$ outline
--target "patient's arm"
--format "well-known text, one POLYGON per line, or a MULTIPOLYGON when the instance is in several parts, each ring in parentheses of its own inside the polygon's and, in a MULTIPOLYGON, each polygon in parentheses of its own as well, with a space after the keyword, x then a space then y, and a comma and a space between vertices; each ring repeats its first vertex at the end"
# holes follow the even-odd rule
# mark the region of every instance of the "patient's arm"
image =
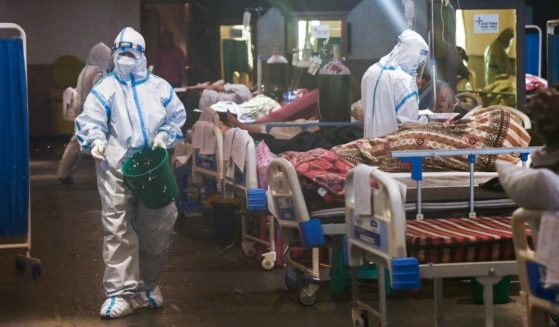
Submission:
POLYGON ((231 128, 233 128, 237 127, 246 130, 250 133, 263 133, 263 129, 261 125, 248 124, 240 122, 237 118, 237 117, 231 114, 232 113, 227 113, 227 120, 226 125, 231 128))

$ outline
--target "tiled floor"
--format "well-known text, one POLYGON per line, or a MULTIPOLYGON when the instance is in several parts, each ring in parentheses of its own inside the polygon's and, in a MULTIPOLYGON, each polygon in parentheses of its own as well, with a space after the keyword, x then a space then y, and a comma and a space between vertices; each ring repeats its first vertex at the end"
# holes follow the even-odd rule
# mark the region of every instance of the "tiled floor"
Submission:
MULTIPOLYGON (((327 284, 321 288, 318 302, 314 307, 305 308, 299 305, 295 296, 287 291, 283 283, 283 271, 279 268, 271 272, 263 272, 255 261, 244 258, 238 246, 222 255, 217 255, 224 243, 214 238, 210 223, 204 217, 192 218, 178 223, 165 271, 161 281, 166 306, 159 310, 139 310, 131 316, 113 321, 100 320, 97 315, 99 307, 104 298, 101 283, 103 268, 101 252, 102 243, 99 201, 92 160, 86 159, 79 162, 75 177, 75 184, 70 186, 59 184, 54 175, 58 158, 62 150, 62 144, 37 144, 32 145, 32 185, 33 255, 41 259, 44 266, 43 275, 38 280, 16 272, 13 264, 14 254, 22 251, 10 250, 0 251, 0 326, 282 326, 351 326, 350 303, 347 297, 334 299, 330 296, 327 284)), ((422 291, 393 294, 389 301, 388 309, 391 326, 434 326, 431 284, 426 280, 422 291)), ((447 326, 483 326, 483 307, 471 303, 470 286, 465 282, 453 280, 445 283, 445 309, 447 326)), ((514 296, 514 301, 504 305, 497 305, 495 326, 521 327, 524 309, 514 296)))

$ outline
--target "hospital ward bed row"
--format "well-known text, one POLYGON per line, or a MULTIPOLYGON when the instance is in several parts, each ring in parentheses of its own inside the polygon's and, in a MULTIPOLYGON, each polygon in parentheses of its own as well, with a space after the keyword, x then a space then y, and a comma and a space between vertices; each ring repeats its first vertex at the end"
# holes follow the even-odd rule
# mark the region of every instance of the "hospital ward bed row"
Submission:
POLYGON ((275 266, 276 259, 275 244, 275 225, 274 218, 267 213, 266 208, 265 191, 257 186, 255 147, 254 142, 247 132, 239 129, 230 129, 224 135, 218 127, 219 115, 210 109, 205 109, 199 120, 193 127, 192 138, 194 150, 193 161, 193 178, 197 180, 204 179, 209 179, 215 182, 219 192, 227 198, 236 198, 240 200, 241 230, 243 253, 248 257, 253 257, 256 253, 256 244, 262 245, 268 249, 262 256, 261 267, 265 270, 272 270, 275 266), (265 220, 268 229, 266 238, 251 234, 247 226, 252 219, 265 220))
MULTIPOLYGON (((301 223, 308 221, 321 221, 320 227, 325 235, 345 235, 348 225, 334 218, 347 216, 352 204, 346 197, 346 208, 342 210, 319 211, 310 213, 307 209, 297 175, 289 162, 284 159, 274 159, 268 170, 268 178, 270 190, 267 202, 263 190, 257 187, 254 142, 246 131, 228 130, 224 141, 219 130, 214 124, 217 116, 209 117, 194 125, 193 142, 195 149, 193 173, 213 178, 218 182, 222 182, 222 191, 228 196, 239 196, 243 201, 243 212, 265 213, 267 206, 278 220, 286 247, 285 253, 287 262, 286 283, 289 288, 297 288, 301 304, 312 305, 316 300, 319 281, 324 279, 320 271, 319 254, 319 246, 323 245, 321 240, 306 239, 300 235, 301 223), (301 238, 303 244, 312 249, 312 263, 310 268, 291 259, 288 251, 292 246, 301 244, 301 238), (205 133, 197 132, 204 129, 205 133)), ((479 193, 476 185, 495 176, 495 173, 473 172, 473 163, 476 155, 491 154, 492 149, 486 149, 467 154, 472 164, 470 173, 443 173, 421 173, 421 165, 415 165, 410 178, 408 173, 384 173, 389 179, 398 180, 408 186, 407 201, 401 201, 401 215, 413 210, 417 212, 417 221, 421 221, 423 212, 437 211, 453 209, 469 209, 469 217, 476 217, 475 208, 513 208, 515 204, 501 195, 481 196, 477 193, 474 201, 474 190, 479 193), (450 202, 440 201, 437 195, 453 195, 450 202), (465 200, 464 196, 455 196, 457 190, 471 196, 471 200, 465 200), (446 186, 446 191, 441 192, 442 185, 446 186), (418 201, 408 200, 416 197, 418 201), (433 195, 428 192, 435 189, 433 195)), ((422 278, 435 278, 437 322, 442 323, 440 304, 442 300, 442 277, 478 277, 483 284, 486 298, 491 298, 490 289, 487 285, 497 282, 503 274, 516 274, 515 262, 511 260, 496 263, 472 264, 468 262, 435 268, 432 263, 422 268, 422 278)), ((265 245, 271 250, 263 255, 262 266, 265 270, 273 268, 276 255, 274 245, 274 224, 270 215, 265 215, 269 229, 268 239, 264 240, 247 234, 245 221, 243 218, 243 252, 248 252, 255 242, 265 245)), ((521 158, 524 165, 532 148, 501 150, 513 153, 522 153, 521 158)), ((418 158, 418 153, 393 153, 393 156, 418 158)), ((491 307, 487 307, 487 320, 486 325, 491 327, 492 315, 491 307)), ((464 154, 454 151, 441 151, 435 155, 455 155, 464 154)), ((363 308, 352 315, 362 317, 363 308)), ((379 273, 379 283, 384 283, 384 275, 379 273)), ((419 155, 431 156, 435 153, 420 153, 419 155)))

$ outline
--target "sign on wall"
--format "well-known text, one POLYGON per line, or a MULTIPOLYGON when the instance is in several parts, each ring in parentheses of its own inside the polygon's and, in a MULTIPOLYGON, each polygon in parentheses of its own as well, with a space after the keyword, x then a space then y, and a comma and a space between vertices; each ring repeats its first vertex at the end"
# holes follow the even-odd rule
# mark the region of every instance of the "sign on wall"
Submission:
POLYGON ((474 33, 499 33, 499 14, 475 14, 474 17, 474 33))
POLYGON ((319 25, 317 26, 312 26, 311 29, 311 36, 317 38, 325 38, 323 39, 329 38, 330 34, 330 26, 328 25, 319 25))

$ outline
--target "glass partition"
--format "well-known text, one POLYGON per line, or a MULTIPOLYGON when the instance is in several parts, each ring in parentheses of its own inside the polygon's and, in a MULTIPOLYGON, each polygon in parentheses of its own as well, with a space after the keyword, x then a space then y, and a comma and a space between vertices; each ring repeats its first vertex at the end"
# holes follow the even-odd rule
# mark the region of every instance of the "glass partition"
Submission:
POLYGON ((475 93, 483 99, 484 105, 502 104, 516 108, 517 89, 516 82, 517 67, 516 40, 517 35, 516 28, 516 10, 512 9, 491 10, 487 9, 484 10, 456 10, 456 49, 455 54, 457 58, 457 91, 462 92, 466 91, 475 93))

